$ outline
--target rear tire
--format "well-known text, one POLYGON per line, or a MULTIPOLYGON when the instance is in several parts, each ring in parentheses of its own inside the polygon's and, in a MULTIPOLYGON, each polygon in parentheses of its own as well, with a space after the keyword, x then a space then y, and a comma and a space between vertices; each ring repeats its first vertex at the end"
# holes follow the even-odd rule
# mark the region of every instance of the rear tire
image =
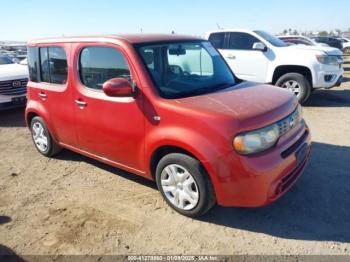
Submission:
POLYGON ((310 81, 303 75, 299 73, 286 73, 288 74, 283 75, 277 80, 276 85, 280 87, 284 88, 292 92, 296 95, 298 100, 300 104, 305 104, 305 103, 308 99, 310 97, 312 88, 311 85, 310 81))
POLYGON ((30 128, 32 136, 33 141, 36 148, 41 154, 47 157, 51 157, 60 152, 61 151, 61 147, 53 140, 51 135, 44 121, 41 117, 37 116, 31 120, 30 128))
POLYGON ((156 169, 156 180, 158 188, 165 201, 176 211, 181 214, 190 217, 198 217, 203 215, 211 209, 214 205, 216 203, 215 194, 212 184, 206 172, 198 160, 185 154, 177 153, 172 153, 163 157, 159 162, 156 169))
POLYGON ((350 55, 350 47, 347 47, 343 49, 343 53, 349 55, 350 55))

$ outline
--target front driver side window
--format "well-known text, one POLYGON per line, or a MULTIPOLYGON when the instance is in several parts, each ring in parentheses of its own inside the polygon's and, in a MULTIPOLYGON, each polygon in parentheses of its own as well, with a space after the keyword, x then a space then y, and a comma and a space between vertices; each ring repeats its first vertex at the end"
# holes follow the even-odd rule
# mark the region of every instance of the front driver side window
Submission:
POLYGON ((81 81, 85 86, 93 89, 102 90, 102 87, 105 82, 113 78, 125 78, 131 82, 131 75, 129 67, 127 61, 121 52, 114 48, 108 47, 85 47, 81 52, 79 65, 79 69, 81 81))
POLYGON ((260 40, 253 36, 247 33, 244 33, 238 32, 236 33, 230 33, 230 36, 228 49, 241 50, 253 50, 253 47, 254 43, 261 42, 260 40))

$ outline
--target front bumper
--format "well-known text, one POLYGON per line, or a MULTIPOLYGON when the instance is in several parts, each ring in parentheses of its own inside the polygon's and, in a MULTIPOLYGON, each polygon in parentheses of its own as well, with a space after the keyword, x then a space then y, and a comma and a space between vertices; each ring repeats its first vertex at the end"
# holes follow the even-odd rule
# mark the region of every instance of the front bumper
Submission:
POLYGON ((343 68, 339 68, 339 70, 322 70, 317 72, 316 78, 313 85, 315 85, 313 87, 317 89, 320 88, 324 88, 328 89, 336 86, 340 86, 340 84, 341 84, 344 72, 344 70, 343 68))
POLYGON ((262 207, 275 201, 285 194, 296 182, 303 172, 307 164, 311 148, 311 138, 309 130, 303 120, 295 129, 290 131, 281 137, 275 148, 255 156, 238 156, 234 153, 218 158, 213 164, 216 168, 216 175, 220 183, 214 184, 218 204, 222 206, 253 207, 262 207), (303 159, 297 159, 296 153, 303 147, 305 147, 305 153, 303 159))
POLYGON ((5 110, 16 108, 25 107, 27 101, 25 97, 20 97, 22 98, 15 101, 11 101, 3 102, 0 101, 0 111, 5 110))
MULTIPOLYGON (((342 74, 338 79, 336 83, 335 82, 334 86, 330 87, 330 88, 334 87, 338 87, 342 84, 343 78, 342 74)), ((328 87, 327 89, 329 89, 328 87)))

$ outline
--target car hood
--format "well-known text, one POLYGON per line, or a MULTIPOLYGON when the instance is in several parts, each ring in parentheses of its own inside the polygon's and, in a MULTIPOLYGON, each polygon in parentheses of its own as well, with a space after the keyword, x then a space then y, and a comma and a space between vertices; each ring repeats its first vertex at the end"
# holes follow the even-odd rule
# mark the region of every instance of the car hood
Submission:
POLYGON ((291 93, 278 87, 250 82, 243 82, 231 88, 208 94, 198 96, 178 99, 172 102, 183 108, 198 112, 204 115, 217 116, 223 116, 228 118, 237 120, 241 129, 256 129, 276 122, 283 118, 295 110, 298 103, 296 97, 291 93))
POLYGON ((320 51, 327 53, 329 55, 335 55, 340 56, 338 55, 343 55, 343 54, 339 49, 331 47, 323 46, 310 46, 298 45, 294 45, 292 46, 287 47, 289 48, 303 50, 320 51))
POLYGON ((11 80, 28 78, 28 70, 27 66, 16 64, 9 64, 7 65, 0 65, 0 81, 4 81, 11 80))

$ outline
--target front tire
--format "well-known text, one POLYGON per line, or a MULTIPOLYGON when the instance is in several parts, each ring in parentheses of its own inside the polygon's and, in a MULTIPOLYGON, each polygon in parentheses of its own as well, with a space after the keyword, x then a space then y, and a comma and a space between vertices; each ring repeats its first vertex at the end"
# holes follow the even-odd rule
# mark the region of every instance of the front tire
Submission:
POLYGON ((51 157, 61 151, 61 147, 53 140, 51 135, 44 121, 41 117, 37 116, 31 120, 31 123, 30 128, 31 132, 33 141, 36 148, 41 154, 47 157, 51 157))
POLYGON ((276 85, 285 89, 293 93, 297 98, 300 103, 301 104, 305 104, 309 97, 310 97, 312 88, 311 85, 310 81, 303 75, 298 73, 288 73, 284 75, 283 75, 277 80, 276 85))
POLYGON ((350 47, 347 47, 343 49, 343 53, 349 55, 350 55, 350 47))
POLYGON ((172 153, 163 157, 159 162, 156 169, 156 179, 157 185, 164 199, 174 210, 183 215, 190 217, 198 217, 203 215, 213 207, 216 201, 215 198, 215 194, 210 180, 206 172, 199 161, 187 155, 178 153, 172 153))

